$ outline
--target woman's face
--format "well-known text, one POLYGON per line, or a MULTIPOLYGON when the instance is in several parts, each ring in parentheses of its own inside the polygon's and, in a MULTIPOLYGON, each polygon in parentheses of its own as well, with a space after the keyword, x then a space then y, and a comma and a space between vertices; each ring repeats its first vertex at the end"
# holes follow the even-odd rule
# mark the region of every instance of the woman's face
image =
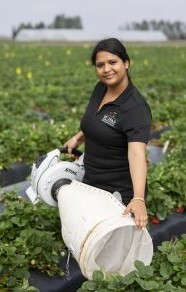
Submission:
POLYGON ((128 80, 127 70, 129 66, 129 62, 128 61, 124 61, 116 55, 110 53, 105 51, 101 51, 97 53, 96 58, 96 63, 95 65, 97 73, 99 79, 108 86, 117 86, 128 80))

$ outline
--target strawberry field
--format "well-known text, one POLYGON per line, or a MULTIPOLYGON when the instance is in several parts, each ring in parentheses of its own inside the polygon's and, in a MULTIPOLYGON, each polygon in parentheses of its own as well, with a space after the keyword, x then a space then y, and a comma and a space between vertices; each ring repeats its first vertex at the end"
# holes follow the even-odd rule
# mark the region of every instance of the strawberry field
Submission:
MULTIPOLYGON (((15 162, 23 162, 31 165, 34 159, 40 155, 60 146, 75 132, 79 129, 79 122, 90 96, 91 91, 97 79, 89 59, 91 52, 91 47, 87 45, 73 46, 22 44, 1 44, 0 49, 1 62, 0 71, 1 80, 0 87, 0 169, 7 169, 15 162)), ((151 139, 150 145, 162 146, 168 141, 168 151, 163 163, 149 165, 149 181, 150 195, 148 201, 150 215, 163 219, 173 210, 184 206, 186 201, 186 191, 185 187, 186 169, 185 155, 186 139, 186 88, 185 79, 186 57, 185 47, 173 46, 147 46, 140 47, 132 45, 128 47, 131 63, 130 73, 134 82, 147 99, 151 107, 153 118, 152 132, 168 127, 169 131, 164 132, 160 139, 151 139)))
MULTIPOLYGON (((0 43, 0 163, 0 171, 7 170, 15 163, 19 162, 29 165, 40 155, 60 146, 79 129, 79 123, 97 78, 89 59, 92 49, 90 45, 71 46, 63 45, 0 43)), ((153 117, 152 132, 148 147, 156 146, 161 148, 167 145, 166 152, 159 163, 154 163, 149 159, 148 174, 149 194, 147 202, 150 223, 158 223, 166 219, 172 213, 184 213, 186 204, 186 87, 185 77, 186 59, 186 48, 175 44, 167 46, 150 45, 146 46, 134 45, 127 45, 128 52, 131 60, 130 74, 134 83, 144 95, 150 105, 153 117)), ((14 240, 9 236, 11 227, 5 224, 0 227, 0 234, 8 235, 7 240, 14 240)), ((38 266, 36 259, 33 266, 45 271, 46 264, 38 266)), ((8 287, 5 276, 2 287, 8 287)), ((6 262, 3 267, 9 266, 11 262, 6 262)), ((0 261, 0 273, 3 268, 0 261)), ((52 269, 52 276, 56 268, 52 269)), ((90 283, 90 291, 100 291, 91 289, 90 283)), ((12 210, 18 207, 15 204, 12 210)), ((153 288, 152 291, 161 291, 153 288)), ((95 282, 99 282, 99 278, 95 282)))

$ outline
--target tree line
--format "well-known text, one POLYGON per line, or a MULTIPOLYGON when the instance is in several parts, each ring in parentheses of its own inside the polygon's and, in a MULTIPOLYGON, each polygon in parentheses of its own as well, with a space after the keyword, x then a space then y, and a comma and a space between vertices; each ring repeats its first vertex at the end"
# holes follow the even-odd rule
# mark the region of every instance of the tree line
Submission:
MULTIPOLYGON (((140 22, 134 22, 123 25, 118 28, 120 30, 130 30, 157 31, 161 31, 168 37, 166 38, 174 40, 181 39, 186 39, 186 23, 184 23, 180 21, 171 22, 162 20, 158 21, 153 20, 149 21, 144 20, 140 22)), ((56 15, 55 17, 51 24, 48 25, 43 22, 35 23, 37 24, 27 23, 22 23, 17 26, 17 27, 12 29, 12 36, 14 39, 21 29, 60 29, 64 28, 73 29, 71 28, 78 29, 83 29, 82 21, 80 16, 68 17, 64 15, 66 14, 56 15)))
POLYGON ((12 29, 12 36, 14 39, 21 29, 52 29, 69 28, 82 29, 83 27, 82 22, 80 16, 68 17, 65 16, 65 14, 61 14, 56 16, 51 24, 47 25, 43 22, 40 22, 36 24, 28 23, 22 23, 17 26, 17 27, 12 29))
POLYGON ((143 20, 142 22, 133 22, 130 24, 126 24, 122 26, 119 27, 119 30, 134 30, 153 31, 161 31, 166 35, 168 39, 173 39, 171 40, 178 39, 186 39, 186 23, 180 22, 182 21, 177 21, 173 22, 161 20, 159 21, 152 20, 150 21, 143 20))

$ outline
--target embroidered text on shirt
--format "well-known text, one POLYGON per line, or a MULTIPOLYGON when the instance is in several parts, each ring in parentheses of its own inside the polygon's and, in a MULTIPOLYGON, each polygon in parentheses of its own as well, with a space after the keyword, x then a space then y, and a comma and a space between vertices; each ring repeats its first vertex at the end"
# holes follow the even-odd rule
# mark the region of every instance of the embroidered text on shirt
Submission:
POLYGON ((117 121, 116 117, 117 113, 118 112, 110 112, 107 114, 105 114, 101 120, 106 123, 110 125, 111 126, 115 126, 115 125, 117 121))

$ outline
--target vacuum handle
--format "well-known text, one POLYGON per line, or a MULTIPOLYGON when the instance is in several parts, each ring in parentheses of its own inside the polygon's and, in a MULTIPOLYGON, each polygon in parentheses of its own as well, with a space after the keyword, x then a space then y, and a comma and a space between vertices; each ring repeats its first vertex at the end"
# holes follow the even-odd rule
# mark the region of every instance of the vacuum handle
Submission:
MULTIPOLYGON (((78 157, 79 157, 83 154, 80 150, 76 149, 73 149, 72 152, 72 154, 78 157)), ((66 147, 62 147, 58 148, 60 152, 60 153, 64 154, 68 154, 68 148, 66 147)))

